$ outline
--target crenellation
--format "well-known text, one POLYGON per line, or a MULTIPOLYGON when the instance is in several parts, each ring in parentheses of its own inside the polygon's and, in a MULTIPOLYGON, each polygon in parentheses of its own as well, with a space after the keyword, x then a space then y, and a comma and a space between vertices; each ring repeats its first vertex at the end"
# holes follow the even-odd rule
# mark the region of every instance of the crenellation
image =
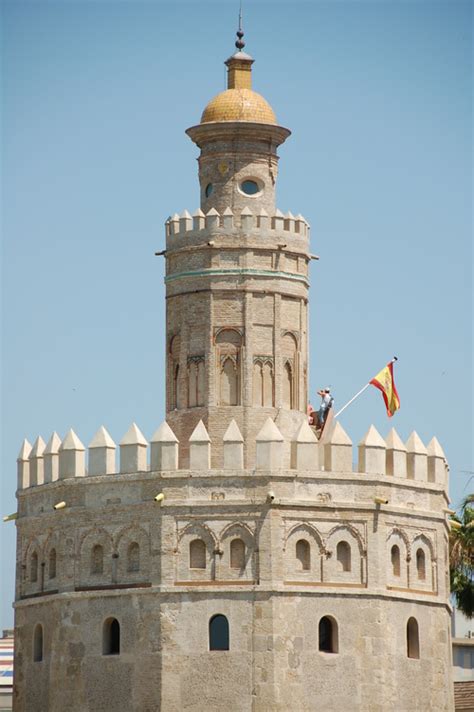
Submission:
POLYGON ((30 487, 30 467, 29 458, 32 450, 32 446, 26 438, 25 438, 20 449, 17 459, 17 489, 20 490, 30 487))
POLYGON ((386 443, 373 425, 371 425, 368 431, 359 444, 358 451, 359 453, 358 468, 359 473, 378 474, 386 474, 386 443))
POLYGON ((116 445, 105 427, 101 426, 94 436, 89 445, 88 472, 88 476, 116 474, 116 445))
MULTIPOLYGON (((53 433, 46 447, 41 437, 37 439, 33 448, 25 438, 17 460, 18 464, 19 490, 31 488, 65 479, 86 475, 90 478, 110 474, 132 475, 138 472, 188 472, 188 467, 178 463, 182 445, 192 456, 191 470, 209 475, 217 469, 212 463, 214 450, 222 452, 222 467, 224 471, 244 471, 244 447, 246 443, 237 419, 233 418, 220 426, 220 443, 211 439, 203 419, 197 420, 185 443, 180 442, 167 421, 163 421, 148 442, 136 424, 132 424, 120 442, 120 468, 115 467, 116 444, 104 426, 100 427, 90 442, 87 452, 75 432, 70 430, 62 443, 57 433, 53 433), (37 460, 44 460, 44 476, 38 481, 29 477, 32 465, 37 460), (150 467, 146 464, 149 445, 150 449, 150 467), (87 471, 85 465, 86 453, 88 465, 87 471)), ((299 473, 352 473, 353 453, 352 442, 340 423, 336 422, 320 443, 306 420, 293 423, 289 433, 284 436, 273 419, 267 415, 261 422, 252 448, 255 452, 257 470, 281 469, 287 467, 299 473)), ((433 437, 427 449, 413 434, 405 446, 394 429, 383 439, 372 424, 358 446, 358 473, 369 476, 387 476, 397 481, 409 479, 414 487, 428 482, 446 487, 448 467, 445 455, 437 439, 433 437), (415 460, 415 471, 419 477, 409 477, 406 467, 406 447, 418 450, 415 454, 422 456, 421 467, 415 460), (426 477, 419 476, 429 468, 430 475, 426 477)))
POLYGON ((42 437, 38 436, 34 443, 29 457, 30 465, 30 485, 33 486, 44 484, 44 452, 46 445, 42 437))
POLYGON ((328 437, 324 441, 324 469, 328 471, 339 472, 352 472, 352 442, 338 420, 328 437))
POLYGON ((413 431, 405 444, 407 449, 407 478, 423 481, 427 481, 428 473, 427 450, 421 439, 415 431, 413 431))
POLYGON ((394 476, 403 477, 407 477, 407 452, 406 447, 395 429, 392 428, 386 438, 386 474, 394 476))
POLYGON ((427 447, 428 482, 434 482, 444 484, 448 488, 448 474, 449 470, 444 452, 439 442, 436 437, 433 437, 427 447))
POLYGON ((44 450, 44 483, 47 483, 57 481, 59 477, 59 449, 61 444, 61 440, 59 436, 56 432, 53 432, 44 450))
POLYGON ((85 448, 72 428, 70 429, 63 440, 59 448, 59 468, 58 477, 60 480, 75 477, 83 477, 85 474, 85 448))
POLYGON ((143 471, 147 471, 147 449, 148 443, 140 430, 136 424, 133 422, 129 429, 120 442, 120 472, 125 473, 143 471))
POLYGON ((292 235, 295 239, 307 241, 307 232, 309 225, 302 215, 294 216, 289 210, 285 215, 278 209, 274 215, 270 217, 264 208, 260 208, 256 214, 247 205, 238 213, 228 206, 221 214, 213 207, 205 215, 200 208, 191 215, 186 208, 180 216, 176 213, 165 221, 165 230, 168 243, 174 243, 175 239, 187 238, 187 245, 193 236, 217 235, 222 236, 239 234, 239 237, 245 237, 245 234, 259 232, 285 236, 292 235))
POLYGON ((150 462, 150 467, 151 471, 174 470, 178 470, 178 450, 179 442, 176 436, 165 420, 159 427, 153 435, 150 442, 151 447, 150 462))

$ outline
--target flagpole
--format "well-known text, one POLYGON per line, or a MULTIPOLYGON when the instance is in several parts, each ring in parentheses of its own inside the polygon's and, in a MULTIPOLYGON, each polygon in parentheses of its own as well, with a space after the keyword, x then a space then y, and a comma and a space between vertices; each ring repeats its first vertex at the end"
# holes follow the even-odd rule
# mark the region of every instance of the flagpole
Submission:
MULTIPOLYGON (((370 380, 366 385, 347 402, 334 416, 336 418, 353 402, 371 385, 370 380)), ((388 365, 393 363, 397 361, 398 359, 395 355, 391 361, 390 361, 388 365)))
POLYGON ((342 407, 333 417, 337 417, 354 401, 369 387, 370 383, 370 381, 342 407))

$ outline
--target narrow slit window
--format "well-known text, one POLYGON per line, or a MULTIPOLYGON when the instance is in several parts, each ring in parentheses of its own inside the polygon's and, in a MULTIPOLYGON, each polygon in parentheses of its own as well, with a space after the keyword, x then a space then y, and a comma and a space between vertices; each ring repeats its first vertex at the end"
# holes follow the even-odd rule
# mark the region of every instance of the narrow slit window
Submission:
POLYGON ((400 550, 397 545, 393 545, 391 549, 391 560, 392 570, 393 576, 400 577, 400 550))
POLYGON ((56 577, 56 566, 57 558, 56 551, 54 548, 50 550, 49 557, 49 564, 48 571, 49 579, 55 579, 56 577))
POLYGON ((41 624, 37 624, 34 630, 33 643, 33 662, 41 662, 43 659, 43 627, 41 624))
POLYGON ((407 626, 407 657, 415 659, 420 659, 419 631, 418 624, 415 618, 412 617, 408 619, 407 626))
POLYGON ((116 655, 120 654, 120 625, 117 619, 113 618, 109 618, 104 622, 103 631, 103 655, 116 655))
POLYGON ((221 614, 217 614, 210 619, 209 626, 209 647, 210 651, 229 651, 229 624, 227 618, 221 614))
POLYGON ((299 568, 304 571, 309 571, 311 567, 311 557, 310 546, 309 542, 303 539, 301 539, 296 542, 296 557, 298 564, 299 568))
POLYGON ((140 548, 138 542, 131 542, 128 547, 127 554, 127 568, 128 572, 138 572, 140 569, 140 548))
POLYGON ((351 548, 347 541, 342 541, 337 544, 336 556, 337 554, 337 559, 343 572, 351 572, 351 548))
POLYGON ((38 578, 38 556, 36 552, 33 552, 31 556, 30 563, 30 582, 32 583, 37 582, 38 578))
POLYGON ((240 539, 235 539, 231 541, 230 548, 230 567, 233 569, 243 569, 245 566, 245 546, 244 542, 240 539))
POLYGON ((93 547, 91 554, 91 574, 102 574, 103 570, 104 562, 103 564, 104 557, 104 553, 102 545, 98 544, 93 547))
POLYGON ((426 561, 425 554, 423 549, 419 548, 416 553, 416 563, 418 579, 421 580, 426 580, 426 561))
POLYGON ((196 540, 191 541, 189 547, 189 565, 191 569, 206 569, 206 547, 205 542, 199 539, 194 539, 196 540))

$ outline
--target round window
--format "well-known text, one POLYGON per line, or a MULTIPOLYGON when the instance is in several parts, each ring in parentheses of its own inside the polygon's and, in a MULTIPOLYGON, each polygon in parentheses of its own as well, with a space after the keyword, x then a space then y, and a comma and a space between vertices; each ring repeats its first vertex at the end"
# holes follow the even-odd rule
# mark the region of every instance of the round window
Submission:
POLYGON ((205 189, 205 196, 208 198, 212 193, 214 188, 212 183, 208 183, 205 189))
POLYGON ((243 193, 247 195, 254 195, 260 192, 260 188, 257 182, 253 180, 246 180, 242 182, 240 187, 243 193))

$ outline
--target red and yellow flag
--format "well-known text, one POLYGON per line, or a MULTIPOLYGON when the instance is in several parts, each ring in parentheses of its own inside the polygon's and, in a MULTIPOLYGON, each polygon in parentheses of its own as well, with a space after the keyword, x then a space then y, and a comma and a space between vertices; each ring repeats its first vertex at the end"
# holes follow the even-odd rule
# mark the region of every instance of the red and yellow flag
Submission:
POLYGON ((392 417, 396 411, 400 408, 400 400, 395 386, 393 374, 393 360, 386 366, 369 382, 381 391, 385 402, 388 417, 392 417))

